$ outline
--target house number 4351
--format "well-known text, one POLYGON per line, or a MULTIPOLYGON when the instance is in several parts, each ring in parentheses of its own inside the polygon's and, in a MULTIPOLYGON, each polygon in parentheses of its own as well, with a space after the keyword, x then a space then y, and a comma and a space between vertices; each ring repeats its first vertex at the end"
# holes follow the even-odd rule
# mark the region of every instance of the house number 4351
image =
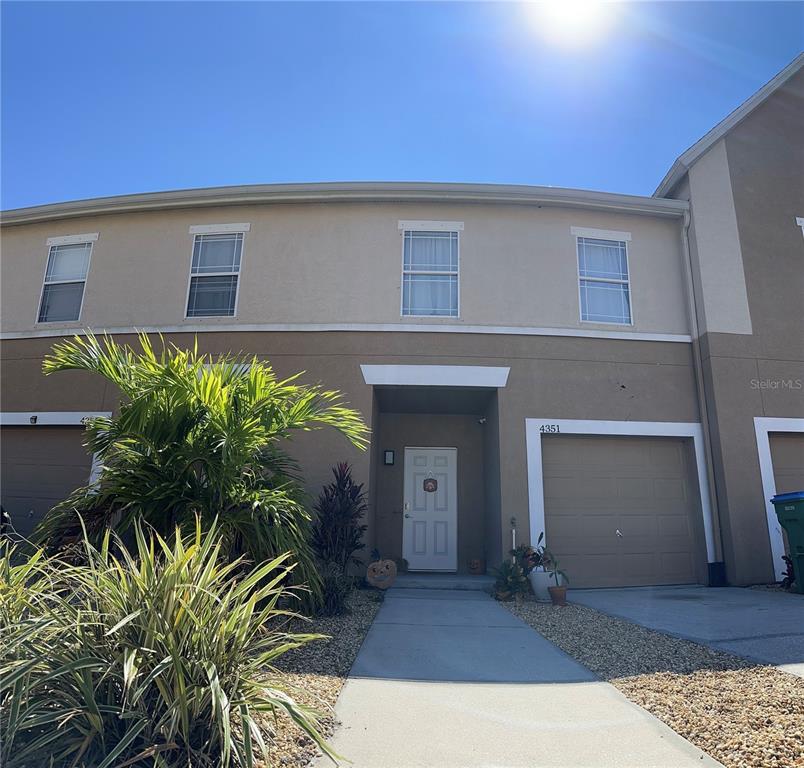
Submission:
POLYGON ((543 424, 540 428, 540 433, 560 433, 560 425, 556 424, 543 424))

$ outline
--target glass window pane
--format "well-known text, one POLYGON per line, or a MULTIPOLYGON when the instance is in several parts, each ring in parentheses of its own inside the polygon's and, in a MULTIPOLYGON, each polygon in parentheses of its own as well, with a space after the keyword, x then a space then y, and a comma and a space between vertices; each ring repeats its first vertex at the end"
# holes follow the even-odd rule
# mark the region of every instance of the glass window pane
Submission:
POLYGON ((84 288, 84 281, 67 283, 45 284, 43 291, 38 320, 40 322, 74 321, 79 319, 81 304, 84 288))
POLYGON ((231 276, 203 277, 192 277, 191 281, 187 313, 187 317, 210 316, 233 316, 235 312, 235 304, 238 278, 235 274, 231 276))
POLYGON ((458 270, 458 232, 434 232, 406 231, 404 237, 404 269, 414 271, 426 271, 449 272, 458 270))
POLYGON ((68 245, 52 246, 50 250, 46 274, 46 282, 74 280, 85 280, 87 274, 91 244, 87 242, 75 245, 68 245))
POLYGON ((611 323, 630 324, 631 320, 630 302, 627 284, 581 280, 580 285, 582 320, 611 323))
POLYGON ((458 280, 457 275, 404 275, 403 286, 403 315, 418 316, 458 316, 458 280))
POLYGON ((243 236, 240 232, 235 234, 207 235, 197 235, 194 242, 192 266, 192 273, 199 274, 213 272, 239 272, 243 236))
POLYGON ((578 238, 579 273, 581 277, 628 280, 626 250, 626 246, 624 242, 613 241, 584 238, 578 238))

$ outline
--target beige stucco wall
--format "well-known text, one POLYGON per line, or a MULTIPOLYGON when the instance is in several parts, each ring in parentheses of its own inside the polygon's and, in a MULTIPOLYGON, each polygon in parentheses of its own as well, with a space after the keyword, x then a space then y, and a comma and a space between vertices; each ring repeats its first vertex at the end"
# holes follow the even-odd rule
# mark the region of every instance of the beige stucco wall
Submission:
POLYGON ((460 249, 460 318, 405 318, 405 322, 616 330, 680 334, 689 334, 683 290, 678 219, 532 205, 381 203, 317 203, 313 204, 272 204, 108 215, 5 227, 2 231, 2 331, 8 333, 53 329, 51 324, 37 326, 36 319, 47 255, 46 239, 50 237, 98 232, 86 286, 82 317, 72 327, 110 328, 287 324, 332 323, 400 323, 401 244, 398 220, 463 221, 460 249), (630 232, 629 254, 634 327, 580 323, 575 240, 569 229, 574 226, 630 232), (192 224, 250 223, 245 239, 237 317, 184 320, 193 236, 188 231, 192 224))
MULTIPOLYGON (((374 431, 380 422, 372 387, 365 384, 359 367, 363 364, 410 364, 511 366, 508 382, 486 414, 487 420, 471 450, 483 468, 484 482, 473 491, 477 505, 483 502, 485 514, 475 521, 478 536, 484 533, 487 564, 497 565, 510 545, 510 517, 517 517, 518 541, 529 542, 525 418, 667 421, 694 422, 699 421, 690 344, 534 336, 369 332, 219 333, 198 335, 200 351, 215 354, 237 350, 269 359, 281 377, 305 370, 302 381, 319 381, 343 391, 351 405, 359 410, 374 431)), ((3 342, 0 375, 4 411, 85 411, 114 410, 117 394, 98 377, 74 371, 43 377, 40 362, 54 341, 50 339, 22 339, 3 342)), ((360 452, 331 429, 298 436, 288 448, 300 461, 307 488, 314 496, 329 479, 332 464, 346 460, 353 464, 355 479, 370 485, 369 545, 376 543, 375 510, 388 502, 371 485, 383 468, 376 466, 372 478, 371 451, 360 452)), ((167 340, 185 347, 193 343, 193 334, 169 334, 167 340)), ((474 543, 468 543, 461 558, 476 556, 474 543)), ((375 450, 386 447, 375 440, 375 450)), ((477 415, 468 426, 477 427, 477 415)))

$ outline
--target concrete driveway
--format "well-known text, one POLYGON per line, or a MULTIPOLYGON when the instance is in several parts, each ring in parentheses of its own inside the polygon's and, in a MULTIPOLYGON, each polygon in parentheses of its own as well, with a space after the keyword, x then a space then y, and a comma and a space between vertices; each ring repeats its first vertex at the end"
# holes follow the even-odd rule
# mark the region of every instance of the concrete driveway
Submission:
POLYGON ((720 765, 647 712, 633 704, 608 683, 597 681, 591 673, 482 592, 394 589, 389 592, 367 636, 336 705, 336 717, 341 723, 331 742, 337 752, 352 762, 354 768, 481 768, 590 767, 677 768, 720 765))
POLYGON ((570 593, 572 601, 659 631, 688 639, 763 663, 779 666, 787 671, 804 676, 804 595, 743 588, 711 588, 694 586, 583 590, 574 590, 570 593))

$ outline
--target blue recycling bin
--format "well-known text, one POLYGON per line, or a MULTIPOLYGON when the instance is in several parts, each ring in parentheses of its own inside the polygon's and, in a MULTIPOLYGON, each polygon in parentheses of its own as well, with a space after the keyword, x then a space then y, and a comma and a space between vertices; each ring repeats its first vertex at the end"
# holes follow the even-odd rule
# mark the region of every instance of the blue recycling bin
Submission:
POLYGON ((770 499, 773 504, 780 524, 786 531, 790 551, 789 555, 792 561, 795 579, 795 587, 797 592, 804 593, 804 490, 790 493, 779 494, 770 499))

